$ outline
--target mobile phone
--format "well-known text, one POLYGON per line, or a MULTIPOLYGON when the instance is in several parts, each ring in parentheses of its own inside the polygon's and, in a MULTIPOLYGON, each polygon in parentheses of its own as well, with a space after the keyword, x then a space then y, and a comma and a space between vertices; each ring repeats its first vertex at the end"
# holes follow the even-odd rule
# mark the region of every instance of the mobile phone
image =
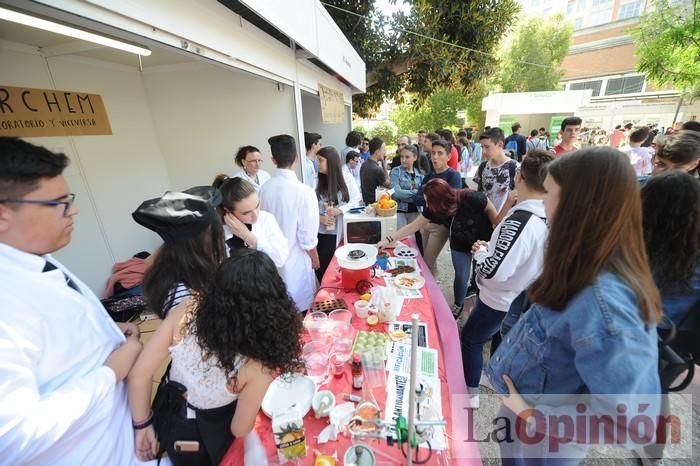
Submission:
POLYGON ((174 448, 176 452, 198 452, 200 448, 200 443, 197 441, 178 440, 174 442, 174 448))

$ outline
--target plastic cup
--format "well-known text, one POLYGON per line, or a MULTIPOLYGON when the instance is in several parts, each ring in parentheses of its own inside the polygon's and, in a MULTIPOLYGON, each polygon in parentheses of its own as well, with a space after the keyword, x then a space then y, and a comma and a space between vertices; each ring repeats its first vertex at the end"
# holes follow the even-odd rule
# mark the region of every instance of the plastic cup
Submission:
POLYGON ((344 323, 351 324, 352 314, 349 310, 345 309, 338 309, 331 312, 328 317, 333 325, 342 324, 344 323))
POLYGON ((369 312, 369 302, 368 302, 364 300, 359 300, 354 303, 355 312, 357 317, 363 319, 367 317, 369 312))
POLYGON ((313 341, 303 345, 302 355, 308 376, 318 385, 324 382, 328 373, 328 360, 329 356, 328 351, 328 346, 321 342, 317 341, 313 341))
POLYGON ((354 328, 349 324, 339 324, 333 331, 333 351, 346 356, 346 360, 349 359, 353 344, 354 328))
POLYGON ((325 341, 329 339, 331 335, 331 324, 328 316, 323 312, 317 311, 308 314, 304 319, 304 328, 307 330, 312 341, 325 341))
POLYGON ((330 354, 329 360, 331 369, 334 377, 339 378, 343 376, 346 370, 347 366, 348 356, 342 353, 337 352, 330 354))

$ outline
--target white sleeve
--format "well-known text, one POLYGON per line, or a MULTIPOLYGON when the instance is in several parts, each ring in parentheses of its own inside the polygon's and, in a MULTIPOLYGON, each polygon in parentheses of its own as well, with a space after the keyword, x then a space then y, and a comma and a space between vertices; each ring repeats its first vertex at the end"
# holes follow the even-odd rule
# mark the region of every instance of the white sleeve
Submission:
POLYGON ((516 211, 504 220, 495 231, 489 243, 489 254, 485 256, 480 252, 475 258, 477 263, 475 271, 484 282, 506 282, 518 273, 523 264, 529 259, 532 240, 531 233, 527 227, 530 216, 525 211, 516 211))
POLYGON ((283 266, 287 260, 289 251, 287 242, 274 216, 268 212, 262 211, 259 220, 259 231, 257 235, 257 249, 267 254, 272 260, 278 268, 283 266))
POLYGON ((344 214, 348 212, 351 208, 360 206, 361 194, 356 182, 353 176, 349 173, 343 172, 344 179, 348 189, 349 197, 349 201, 345 204, 338 207, 344 214))
MULTIPOLYGON (((116 381, 114 372, 106 366, 100 366, 71 378, 49 391, 41 394, 36 377, 36 357, 31 356, 31 352, 51 351, 51 348, 42 348, 43 335, 50 331, 40 322, 28 319, 11 321, 4 319, 0 321, 0 408, 0 458, 8 464, 23 464, 30 463, 58 443, 69 430, 74 437, 89 432, 93 425, 113 415, 116 381)), ((2 303, 4 314, 31 316, 31 311, 17 301, 5 296, 2 303), (11 307, 13 312, 7 312, 7 306, 11 307)))
POLYGON ((305 186, 306 189, 303 190, 303 203, 299 206, 300 210, 299 223, 297 227, 297 242, 302 249, 308 251, 316 247, 318 242, 319 219, 320 213, 317 199, 313 190, 305 186))

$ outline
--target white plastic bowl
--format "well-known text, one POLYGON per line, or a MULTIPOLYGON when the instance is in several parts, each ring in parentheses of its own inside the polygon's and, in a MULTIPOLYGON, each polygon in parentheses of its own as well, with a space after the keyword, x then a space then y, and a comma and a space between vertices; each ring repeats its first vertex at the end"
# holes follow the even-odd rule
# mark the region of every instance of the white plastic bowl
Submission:
POLYGON ((375 263, 378 252, 377 248, 373 245, 361 243, 351 243, 338 248, 335 252, 335 256, 337 259, 340 267, 351 270, 359 270, 372 267, 375 263), (352 259, 348 257, 349 253, 355 250, 362 250, 366 255, 360 259, 352 259))

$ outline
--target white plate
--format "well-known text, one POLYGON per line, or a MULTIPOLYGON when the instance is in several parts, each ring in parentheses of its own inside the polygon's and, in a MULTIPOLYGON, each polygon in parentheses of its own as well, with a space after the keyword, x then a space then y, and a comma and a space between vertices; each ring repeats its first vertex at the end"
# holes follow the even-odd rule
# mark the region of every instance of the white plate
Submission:
POLYGON ((300 408, 300 412, 302 417, 306 415, 311 407, 312 400, 316 392, 316 386, 312 379, 302 374, 294 374, 288 383, 281 377, 276 378, 269 386, 261 405, 262 410, 270 419, 274 413, 287 411, 291 406, 296 405, 300 408))
POLYGON ((404 248, 397 248, 394 250, 394 254, 396 257, 403 258, 415 258, 419 255, 418 251, 414 248, 406 247, 404 248))
POLYGON ((394 283, 397 287, 414 290, 418 290, 422 288, 425 283, 425 279, 421 276, 414 273, 404 273, 399 275, 394 278, 394 283), (409 286, 401 283, 402 279, 407 279, 415 281, 414 285, 409 286))

